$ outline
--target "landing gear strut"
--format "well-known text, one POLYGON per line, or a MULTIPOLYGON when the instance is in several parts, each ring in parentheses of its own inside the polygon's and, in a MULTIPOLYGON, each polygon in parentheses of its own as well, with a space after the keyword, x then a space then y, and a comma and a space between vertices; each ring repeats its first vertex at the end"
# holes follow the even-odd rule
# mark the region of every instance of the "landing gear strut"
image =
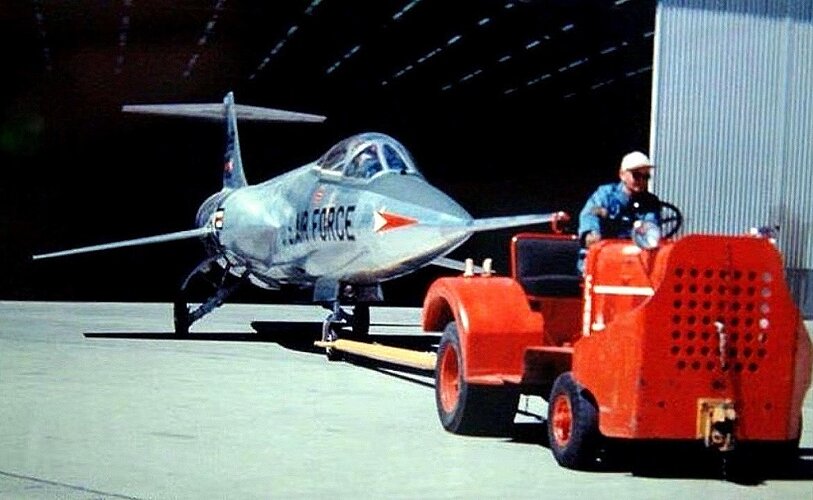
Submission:
POLYGON ((176 335, 188 335, 191 324, 223 304, 227 297, 231 295, 244 281, 242 277, 232 283, 228 283, 230 275, 228 266, 222 270, 222 274, 215 282, 209 281, 215 289, 214 293, 196 308, 192 309, 188 305, 185 294, 188 285, 192 277, 198 274, 205 275, 214 267, 215 259, 207 259, 195 268, 184 281, 179 291, 179 295, 173 305, 174 326, 176 335))
MULTIPOLYGON (((325 319, 322 326, 322 340, 326 342, 331 342, 336 340, 341 337, 359 341, 366 341, 369 337, 369 333, 370 313, 368 304, 355 304, 352 314, 341 307, 341 303, 337 300, 330 304, 325 304, 324 307, 332 311, 325 319)), ((337 360, 341 358, 340 354, 335 350, 331 348, 327 348, 326 353, 329 360, 337 360)))

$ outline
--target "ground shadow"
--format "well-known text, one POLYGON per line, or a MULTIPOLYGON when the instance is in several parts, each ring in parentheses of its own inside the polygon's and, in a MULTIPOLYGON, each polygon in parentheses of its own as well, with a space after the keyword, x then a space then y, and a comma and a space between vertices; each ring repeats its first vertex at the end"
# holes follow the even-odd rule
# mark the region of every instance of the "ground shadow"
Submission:
MULTIPOLYGON (((589 470, 596 472, 626 472, 643 477, 685 479, 720 479, 744 485, 758 486, 768 480, 813 480, 813 448, 800 448, 797 453, 778 456, 759 448, 740 447, 737 452, 722 456, 711 452, 698 443, 653 442, 633 443, 616 440, 606 440, 589 470)), ((179 335, 172 332, 89 332, 84 334, 86 338, 155 340, 261 342, 273 342, 287 349, 323 355, 325 350, 312 344, 321 338, 321 322, 282 322, 256 321, 251 323, 256 332, 210 332, 179 335)), ((434 388, 433 372, 370 359, 350 354, 343 354, 343 361, 375 372, 429 388, 434 388)), ((511 441, 549 448, 547 422, 539 415, 527 413, 539 422, 518 422, 513 425, 509 437, 511 441)), ((404 348, 434 350, 438 341, 438 336, 422 335, 370 334, 370 341, 404 348)), ((377 326, 411 326, 403 325, 380 324, 377 326)))
MULTIPOLYGON (((700 443, 690 443, 663 441, 633 443, 617 440, 605 440, 589 470, 593 472, 626 472, 635 476, 665 479, 718 479, 746 486, 756 486, 770 480, 813 480, 813 448, 802 447, 795 451, 781 453, 774 449, 744 445, 726 455, 706 448, 700 443)), ((546 421, 514 424, 509 438, 514 442, 537 445, 550 449, 546 421)))
POLYGON ((140 340, 169 340, 192 341, 223 341, 246 342, 255 342, 264 341, 256 333, 246 332, 210 332, 204 333, 176 334, 173 332, 85 332, 83 337, 91 339, 117 339, 140 340))
MULTIPOLYGON (((314 342, 322 338, 322 322, 274 321, 255 321, 250 324, 256 332, 191 332, 187 334, 177 334, 173 332, 88 332, 84 333, 85 338, 99 339, 164 340, 191 341, 266 342, 275 343, 289 350, 324 355, 325 349, 314 346, 314 342)), ((369 342, 409 349, 430 350, 437 344, 439 336, 431 334, 375 334, 375 328, 408 327, 416 327, 412 324, 372 323, 369 342)))
POLYGON ((813 480, 813 450, 806 448, 782 452, 759 446, 741 445, 733 451, 724 453, 706 449, 700 444, 689 445, 670 443, 647 443, 639 446, 622 446, 616 445, 616 449, 610 448, 609 458, 616 464, 629 467, 630 472, 638 476, 660 478, 715 478, 747 486, 757 486, 769 480, 813 480))
POLYGON ((173 332, 87 332, 83 335, 87 338, 100 339, 160 340, 191 341, 248 342, 272 342, 293 350, 317 353, 323 353, 324 349, 318 349, 312 343, 321 337, 321 323, 305 322, 262 322, 261 328, 255 327, 255 332, 191 332, 187 334, 177 334, 173 332))
MULTIPOLYGON (((277 343, 284 347, 294 350, 324 354, 324 349, 315 347, 313 343, 322 337, 322 322, 290 322, 268 321, 253 321, 251 325, 261 338, 277 343)), ((369 335, 365 342, 375 343, 389 346, 419 350, 434 350, 433 348, 438 342, 440 336, 433 334, 409 334, 377 333, 376 328, 407 327, 413 327, 417 325, 390 323, 371 323, 369 335)), ((345 360, 356 362, 363 358, 345 354, 345 360)))
POLYGON ((511 429, 510 439, 515 442, 529 444, 539 445, 545 447, 549 447, 547 431, 547 427, 544 421, 538 422, 529 422, 515 423, 511 429))
POLYGON ((427 370, 405 366, 367 358, 350 354, 345 354, 343 360, 356 366, 366 369, 371 370, 383 375, 395 378, 429 388, 434 389, 435 385, 433 380, 434 374, 434 370, 427 370))

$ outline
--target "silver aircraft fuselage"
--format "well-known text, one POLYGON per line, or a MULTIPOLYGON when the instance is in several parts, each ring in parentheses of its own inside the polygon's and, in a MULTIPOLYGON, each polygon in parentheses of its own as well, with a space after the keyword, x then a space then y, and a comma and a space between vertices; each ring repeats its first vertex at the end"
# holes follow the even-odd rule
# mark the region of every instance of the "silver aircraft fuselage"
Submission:
MULTIPOLYGON (((368 178, 346 176, 342 170, 325 169, 315 162, 259 184, 215 194, 201 206, 196 220, 200 227, 211 226, 214 230, 207 238, 207 251, 223 256, 222 264, 229 263, 232 274, 241 275, 247 272, 255 283, 275 288, 282 284, 312 285, 319 277, 344 283, 364 285, 373 284, 406 274, 448 253, 465 241, 471 233, 467 226, 473 219, 461 206, 442 192, 427 183, 413 167, 407 172, 385 169, 368 178)), ((376 145, 390 144, 391 138, 375 133, 376 145)))

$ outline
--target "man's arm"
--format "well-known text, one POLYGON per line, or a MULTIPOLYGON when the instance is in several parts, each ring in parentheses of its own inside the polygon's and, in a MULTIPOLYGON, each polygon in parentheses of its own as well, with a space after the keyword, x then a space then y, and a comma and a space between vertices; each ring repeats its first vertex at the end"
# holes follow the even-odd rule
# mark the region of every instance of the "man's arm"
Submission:
POLYGON ((601 232, 600 221, 607 216, 606 199, 605 190, 602 185, 588 199, 579 215, 579 225, 578 234, 581 245, 586 247, 601 239, 601 232))

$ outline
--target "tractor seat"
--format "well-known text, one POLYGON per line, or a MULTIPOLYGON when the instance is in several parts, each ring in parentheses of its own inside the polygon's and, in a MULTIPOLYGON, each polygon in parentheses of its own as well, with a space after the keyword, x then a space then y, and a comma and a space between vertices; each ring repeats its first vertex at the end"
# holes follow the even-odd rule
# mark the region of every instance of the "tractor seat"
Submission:
POLYGON ((530 237, 515 239, 515 276, 527 294, 533 296, 576 297, 581 296, 581 288, 582 278, 576 267, 580 247, 577 239, 563 238, 539 238, 530 237))

